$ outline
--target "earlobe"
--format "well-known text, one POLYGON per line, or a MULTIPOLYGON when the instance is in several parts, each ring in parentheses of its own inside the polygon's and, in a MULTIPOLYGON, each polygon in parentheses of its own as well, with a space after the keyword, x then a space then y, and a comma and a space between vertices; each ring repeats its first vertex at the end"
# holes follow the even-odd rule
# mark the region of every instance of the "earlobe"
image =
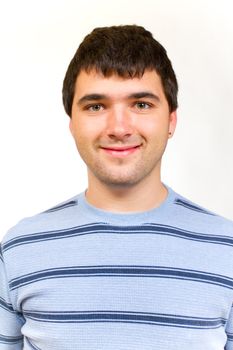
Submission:
POLYGON ((72 135, 73 136, 74 136, 73 133, 73 126, 72 119, 70 119, 69 124, 69 128, 72 135))
POLYGON ((169 128, 169 132, 168 136, 170 139, 173 135, 174 134, 177 122, 177 115, 176 111, 172 111, 174 112, 171 112, 170 117, 169 128))

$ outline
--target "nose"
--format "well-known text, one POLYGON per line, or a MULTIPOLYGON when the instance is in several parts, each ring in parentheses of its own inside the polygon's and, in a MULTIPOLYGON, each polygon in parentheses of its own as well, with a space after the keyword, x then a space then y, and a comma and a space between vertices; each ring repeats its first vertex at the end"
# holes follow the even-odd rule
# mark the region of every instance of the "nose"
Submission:
POLYGON ((107 134, 109 138, 118 140, 122 140, 129 137, 133 134, 133 122, 132 117, 129 112, 130 111, 127 111, 122 108, 115 108, 110 111, 109 112, 107 119, 107 134))

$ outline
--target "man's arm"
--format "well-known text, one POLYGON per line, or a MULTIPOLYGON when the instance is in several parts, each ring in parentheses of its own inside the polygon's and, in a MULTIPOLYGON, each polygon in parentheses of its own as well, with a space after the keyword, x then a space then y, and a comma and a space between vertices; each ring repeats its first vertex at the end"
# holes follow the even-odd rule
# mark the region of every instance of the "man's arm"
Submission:
POLYGON ((22 317, 15 311, 11 302, 6 273, 4 261, 0 245, 0 350, 18 350, 23 349, 23 337, 21 333, 21 329, 24 323, 22 317))
POLYGON ((226 345, 224 349, 227 350, 233 350, 233 304, 230 312, 228 320, 226 326, 227 341, 226 345))

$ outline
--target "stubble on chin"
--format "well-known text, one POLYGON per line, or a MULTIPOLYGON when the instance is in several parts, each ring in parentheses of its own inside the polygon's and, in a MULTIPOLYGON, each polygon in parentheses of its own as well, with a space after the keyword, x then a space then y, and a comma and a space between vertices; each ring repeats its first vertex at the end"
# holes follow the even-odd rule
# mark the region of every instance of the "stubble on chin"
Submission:
POLYGON ((111 165, 111 164, 107 165, 103 164, 99 161, 95 161, 92 165, 88 166, 88 169, 92 176, 96 178, 102 183, 108 186, 115 187, 131 187, 137 184, 150 174, 153 168, 150 164, 145 164, 146 162, 141 161, 134 164, 124 164, 124 160, 118 159, 118 164, 111 165))

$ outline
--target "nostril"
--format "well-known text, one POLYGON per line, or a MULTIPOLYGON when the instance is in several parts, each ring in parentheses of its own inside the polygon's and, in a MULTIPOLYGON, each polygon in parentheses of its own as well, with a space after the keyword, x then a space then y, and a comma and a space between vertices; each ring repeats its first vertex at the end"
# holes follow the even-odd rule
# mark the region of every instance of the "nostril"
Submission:
POLYGON ((124 141, 129 138, 133 136, 132 135, 131 133, 123 134, 115 134, 111 133, 113 134, 108 134, 108 136, 111 140, 120 141, 124 141))

